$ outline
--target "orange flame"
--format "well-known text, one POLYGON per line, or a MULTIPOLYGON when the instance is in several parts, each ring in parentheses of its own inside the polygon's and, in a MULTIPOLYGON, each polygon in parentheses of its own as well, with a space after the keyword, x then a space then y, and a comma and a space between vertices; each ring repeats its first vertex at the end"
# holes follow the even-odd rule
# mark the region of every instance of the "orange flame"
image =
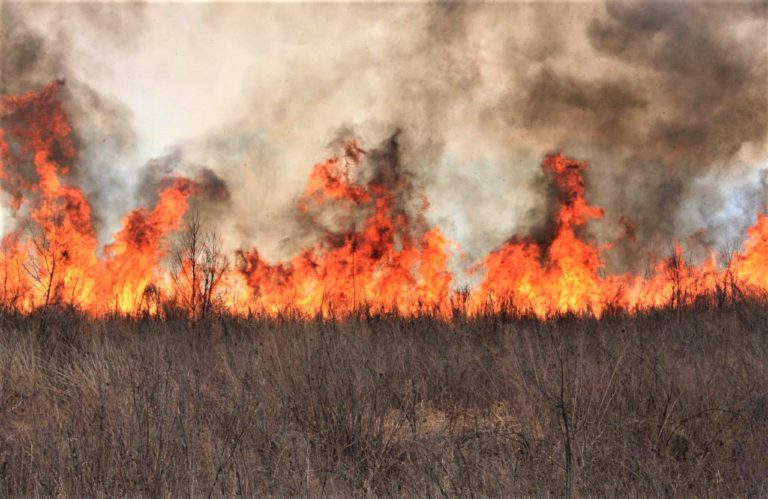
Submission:
MULTIPOLYGON (((602 219, 604 211, 587 203, 583 174, 588 164, 556 154, 545 157, 542 168, 551 178, 559 196, 553 235, 547 245, 516 237, 489 254, 470 271, 483 274, 477 287, 465 293, 453 291, 454 277, 449 268, 449 253, 457 247, 436 227, 430 227, 424 215, 428 203, 397 165, 378 166, 360 146, 345 143, 344 153, 314 166, 297 207, 303 219, 324 232, 317 243, 304 249, 287 262, 268 263, 255 248, 239 250, 234 267, 214 258, 206 263, 181 262, 181 268, 191 276, 192 308, 196 308, 196 288, 204 281, 205 305, 213 305, 214 283, 218 308, 228 313, 336 317, 357 313, 437 316, 448 320, 456 312, 468 314, 530 314, 543 318, 569 313, 599 316, 610 310, 636 311, 660 307, 689 305, 738 292, 739 296, 761 296, 768 291, 768 216, 762 214, 748 231, 743 250, 722 267, 713 255, 700 265, 686 263, 678 246, 671 258, 657 262, 647 277, 607 274, 602 256, 611 246, 601 247, 582 237, 587 222, 602 219)), ((164 262, 170 252, 170 238, 180 230, 191 198, 203 189, 195 180, 171 178, 158 193, 154 208, 138 208, 127 214, 113 241, 99 253, 88 200, 69 174, 77 155, 71 139, 72 130, 58 97, 62 82, 54 82, 39 91, 0 98, 0 186, 18 219, 26 222, 3 238, 0 250, 0 305, 23 313, 51 305, 70 305, 92 315, 156 313, 188 290, 175 280, 164 262)), ((635 228, 632 220, 621 218, 628 240, 632 240, 635 228)))
POLYGON ((40 91, 0 99, 0 116, 12 123, 8 129, 0 130, 0 167, 2 186, 14 199, 12 206, 18 210, 28 206, 30 213, 30 234, 26 235, 16 231, 4 237, 1 267, 6 288, 5 305, 24 310, 55 304, 72 305, 94 314, 113 312, 130 313, 140 307, 140 298, 148 285, 156 276, 166 249, 162 240, 179 227, 187 206, 187 198, 195 191, 194 182, 181 178, 161 192, 156 207, 150 212, 139 208, 127 216, 115 242, 106 248, 104 260, 97 258, 97 243, 92 224, 91 206, 83 192, 68 182, 69 164, 76 156, 71 140, 71 127, 65 116, 57 95, 62 83, 55 82, 40 91), (28 162, 30 157, 37 177, 37 182, 26 181, 19 171, 12 172, 7 168, 10 164, 18 169, 28 162), (12 156, 9 141, 13 141, 20 153, 12 156))
POLYGON ((367 209, 371 211, 360 225, 340 234, 331 232, 314 247, 305 250, 287 264, 270 265, 263 261, 256 250, 241 253, 240 270, 252 290, 254 307, 268 314, 289 311, 305 316, 341 316, 358 311, 407 315, 430 313, 446 316, 449 312, 450 285, 453 277, 447 270, 446 240, 437 227, 417 233, 414 227, 426 225, 421 215, 414 220, 398 205, 397 194, 411 189, 409 183, 403 178, 382 176, 363 184, 351 182, 352 169, 360 166, 360 150, 355 148, 353 153, 318 164, 311 173, 307 187, 299 202, 299 209, 305 213, 329 203, 343 201, 348 203, 350 210, 339 215, 336 221, 347 227, 355 215, 354 210, 367 209))
MULTIPOLYGON (((653 273, 647 278, 628 275, 605 275, 599 248, 576 237, 576 229, 590 220, 603 217, 603 210, 586 204, 582 171, 587 167, 586 163, 570 160, 558 154, 545 157, 543 170, 552 172, 561 197, 557 218, 556 236, 548 247, 544 248, 531 241, 512 241, 486 257, 482 265, 485 272, 484 279, 470 297, 469 310, 471 314, 512 312, 533 315, 543 318, 566 313, 601 315, 609 308, 635 311, 668 306, 690 305, 701 299, 710 299, 718 293, 727 292, 726 286, 733 283, 732 275, 739 282, 750 285, 756 290, 768 287, 768 273, 759 274, 755 268, 768 269, 768 260, 763 256, 768 248, 768 224, 761 215, 758 224, 750 229, 744 253, 738 255, 726 269, 719 269, 715 257, 711 256, 700 267, 691 266, 684 261, 681 248, 676 246, 673 258, 656 263, 653 273)), ((624 218, 621 223, 626 226, 629 222, 624 218)))

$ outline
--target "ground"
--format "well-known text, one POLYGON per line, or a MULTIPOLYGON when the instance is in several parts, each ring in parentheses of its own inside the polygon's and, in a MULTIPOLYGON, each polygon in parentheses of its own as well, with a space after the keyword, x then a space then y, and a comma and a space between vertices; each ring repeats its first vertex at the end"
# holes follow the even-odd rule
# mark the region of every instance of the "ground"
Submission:
POLYGON ((127 496, 333 495, 466 496, 531 495, 573 496, 732 495, 768 495, 768 307, 745 302, 716 308, 658 311, 639 316, 616 315, 595 319, 567 317, 549 321, 500 317, 453 320, 356 317, 340 321, 265 320, 218 317, 191 324, 183 319, 88 319, 70 311, 39 312, 27 318, 5 313, 0 319, 0 495, 127 496))

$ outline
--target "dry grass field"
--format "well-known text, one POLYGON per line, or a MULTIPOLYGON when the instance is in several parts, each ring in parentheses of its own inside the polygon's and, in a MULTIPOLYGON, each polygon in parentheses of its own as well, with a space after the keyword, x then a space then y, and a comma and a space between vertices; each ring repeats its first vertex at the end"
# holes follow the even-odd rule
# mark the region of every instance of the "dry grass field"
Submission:
POLYGON ((768 496, 768 307, 744 303, 720 308, 657 311, 636 317, 612 316, 598 320, 567 317, 547 322, 506 318, 456 319, 451 325, 430 319, 356 318, 341 321, 251 320, 223 317, 190 324, 183 319, 149 320, 105 319, 91 322, 70 311, 40 312, 28 317, 2 316, 0 329, 0 495, 89 497, 140 496, 460 496, 768 496))

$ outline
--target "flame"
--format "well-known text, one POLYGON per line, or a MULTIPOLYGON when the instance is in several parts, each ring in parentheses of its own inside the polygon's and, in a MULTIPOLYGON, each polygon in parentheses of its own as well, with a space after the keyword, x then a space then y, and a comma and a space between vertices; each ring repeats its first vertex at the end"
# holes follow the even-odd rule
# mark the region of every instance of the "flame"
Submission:
POLYGON ((106 247, 104 257, 98 258, 98 245, 93 228, 91 207, 84 193, 69 182, 70 164, 76 157, 71 138, 71 128, 57 96, 63 82, 56 81, 39 91, 0 99, 0 116, 11 124, 0 132, 0 180, 3 188, 12 198, 11 206, 18 210, 28 209, 30 222, 27 233, 15 230, 4 237, 0 270, 5 284, 4 305, 27 311, 40 306, 71 305, 94 314, 113 312, 127 313, 136 310, 149 283, 156 277, 166 250, 164 239, 179 227, 187 206, 187 198, 194 193, 194 182, 181 178, 159 193, 157 205, 150 211, 138 208, 125 217, 123 228, 117 233, 115 242, 106 247), (26 180, 23 168, 30 160, 37 178, 35 182, 26 180))
MULTIPOLYGON (((106 259, 101 266, 102 283, 105 287, 101 296, 110 296, 114 298, 114 310, 125 313, 155 305, 146 301, 150 298, 145 291, 153 288, 148 286, 161 278, 160 272, 162 260, 168 252, 167 237, 179 228, 188 205, 188 199, 196 190, 195 184, 186 179, 177 179, 159 193, 157 203, 151 211, 141 208, 133 210, 123 219, 123 228, 115 235, 115 242, 105 248, 106 259)), ((150 312, 157 312, 153 307, 150 312)))
POLYGON ((553 173, 561 200, 556 217, 556 235, 549 247, 544 249, 532 242, 521 242, 511 241, 487 257, 484 263, 485 277, 471 297, 470 308, 474 313, 483 310, 497 313, 510 308, 523 313, 533 313, 539 316, 570 312, 581 313, 593 312, 600 315, 608 301, 610 288, 598 274, 603 264, 597 248, 579 239, 575 230, 591 219, 599 219, 604 215, 601 209, 588 205, 584 197, 585 189, 581 172, 588 167, 585 163, 570 160, 560 155, 546 156, 543 166, 544 171, 553 173))
POLYGON ((342 316, 353 312, 394 313, 407 316, 428 313, 446 316, 449 312, 450 285, 453 277, 448 270, 447 241, 437 227, 419 231, 426 223, 422 215, 411 216, 401 205, 398 196, 411 190, 410 182, 390 172, 384 172, 365 183, 356 183, 350 178, 361 163, 361 151, 357 148, 347 149, 344 157, 331 159, 316 165, 310 175, 306 189, 299 202, 301 212, 314 219, 312 210, 343 201, 347 208, 336 215, 336 224, 348 229, 340 233, 331 231, 315 246, 304 250, 288 263, 273 265, 266 263, 255 249, 240 254, 240 269, 252 291, 253 305, 260 311, 270 314, 288 311, 305 316, 342 316), (370 214, 357 224, 354 219, 357 212, 366 208, 370 214))
MULTIPOLYGON (((552 173, 560 195, 560 203, 556 218, 556 235, 549 246, 543 247, 531 241, 511 241, 487 256, 481 266, 485 273, 484 279, 470 297, 469 314, 514 312, 546 318, 568 313, 599 316, 609 309, 622 309, 632 312, 668 306, 691 305, 701 299, 711 299, 716 293, 725 291, 725 287, 733 273, 742 282, 752 282, 755 289, 764 289, 768 283, 768 274, 759 277, 745 265, 746 261, 760 260, 755 266, 768 263, 763 255, 768 247, 768 223, 759 221, 750 231, 744 254, 739 254, 728 268, 720 270, 713 254, 699 267, 685 263, 681 248, 677 246, 671 258, 657 262, 651 275, 645 278, 629 275, 605 275, 600 249, 578 237, 576 231, 590 220, 603 218, 604 210, 587 204, 582 173, 587 167, 586 163, 572 160, 558 154, 545 157, 543 170, 552 173)), ((634 231, 632 222, 623 217, 622 225, 634 231)))
MULTIPOLYGON (((748 231, 743 249, 722 266, 713 254, 698 266, 685 261, 680 246, 669 259, 655 262, 647 276, 607 273, 603 256, 613 245, 599 246, 585 237, 587 224, 604 218, 603 209, 588 204, 583 174, 589 165, 558 154, 546 155, 541 168, 550 177, 558 195, 552 235, 546 244, 515 236, 469 270, 480 278, 476 288, 456 292, 448 257, 459 248, 426 220, 427 200, 393 158, 367 152, 354 142, 346 142, 342 153, 314 166, 296 206, 303 222, 320 233, 317 242, 287 261, 270 263, 254 248, 240 249, 230 265, 211 239, 201 239, 201 250, 179 254, 175 273, 168 267, 172 238, 182 230, 191 199, 203 190, 201 183, 185 178, 165 179, 153 207, 138 207, 127 214, 112 241, 100 251, 94 229, 92 207, 70 171, 78 158, 59 95, 63 82, 57 81, 36 92, 0 97, 0 183, 7 205, 21 223, 0 242, 0 305, 24 313, 43 307, 67 305, 92 315, 162 313, 165 307, 176 304, 197 317, 215 305, 221 312, 270 316, 341 317, 355 313, 413 316, 428 315, 450 320, 453 314, 522 314, 546 318, 564 314, 601 316, 611 310, 636 311, 672 306, 685 306, 730 295, 763 297, 768 289, 768 216, 762 214, 748 231)), ((634 240, 635 224, 623 216, 620 221, 628 241, 634 240)))

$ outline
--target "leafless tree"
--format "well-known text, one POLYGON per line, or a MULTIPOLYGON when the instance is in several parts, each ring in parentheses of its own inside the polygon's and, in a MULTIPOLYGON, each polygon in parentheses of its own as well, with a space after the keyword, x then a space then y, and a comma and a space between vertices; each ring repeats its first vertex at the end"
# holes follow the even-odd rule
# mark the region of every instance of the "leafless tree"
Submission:
POLYGON ((190 317, 195 317, 197 310, 197 300, 198 294, 197 289, 199 281, 199 270, 198 265, 201 259, 201 225, 198 213, 194 213, 189 219, 184 230, 180 235, 173 254, 173 266, 172 273, 177 289, 177 299, 180 303, 189 313, 190 317))
POLYGON ((42 298, 42 306, 46 307, 60 300, 63 292, 63 283, 60 278, 61 268, 69 257, 69 251, 60 244, 57 231, 47 234, 39 228, 29 228, 31 235, 30 240, 33 248, 24 263, 24 268, 30 277, 33 286, 42 298))
POLYGON ((221 282, 228 265, 228 260, 222 249, 223 246, 220 234, 214 231, 205 234, 203 238, 203 256, 201 269, 202 273, 201 306, 201 315, 204 317, 210 313, 213 307, 216 289, 221 282))
POLYGON ((199 213, 195 212, 190 216, 184 231, 180 234, 178 242, 173 253, 172 268, 172 276, 176 285, 179 304, 186 310, 191 318, 203 317, 210 313, 214 303, 215 292, 221 281, 228 265, 228 261, 222 250, 221 236, 215 232, 205 232, 202 228, 199 213))

